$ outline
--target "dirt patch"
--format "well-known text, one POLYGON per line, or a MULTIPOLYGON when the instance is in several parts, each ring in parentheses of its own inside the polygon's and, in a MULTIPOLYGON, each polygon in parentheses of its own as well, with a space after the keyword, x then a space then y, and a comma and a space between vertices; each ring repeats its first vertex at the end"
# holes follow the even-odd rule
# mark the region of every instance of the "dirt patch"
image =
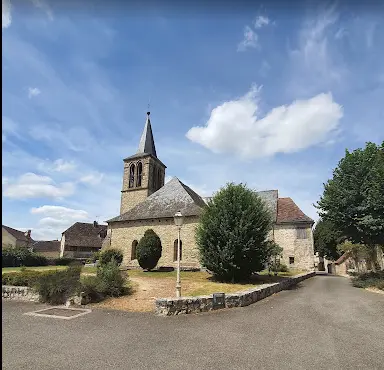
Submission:
POLYGON ((147 278, 130 277, 130 281, 133 289, 133 294, 129 296, 125 296, 117 298, 110 298, 102 302, 92 305, 95 307, 99 307, 138 312, 148 312, 154 310, 154 303, 156 298, 174 296, 175 282, 169 279, 147 278))
POLYGON ((368 291, 376 293, 383 294, 384 294, 384 291, 374 287, 370 287, 365 289, 368 291))

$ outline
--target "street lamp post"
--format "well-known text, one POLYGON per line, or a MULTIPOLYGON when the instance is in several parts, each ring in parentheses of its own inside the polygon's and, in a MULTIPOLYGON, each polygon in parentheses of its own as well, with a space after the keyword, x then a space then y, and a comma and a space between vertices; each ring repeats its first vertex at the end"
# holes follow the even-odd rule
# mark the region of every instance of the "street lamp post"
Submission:
POLYGON ((183 219, 184 217, 180 211, 179 211, 175 213, 174 218, 175 225, 178 227, 178 238, 177 259, 177 271, 176 292, 176 297, 180 297, 181 295, 181 291, 180 270, 180 256, 181 252, 180 247, 180 233, 181 227, 183 224, 183 219))

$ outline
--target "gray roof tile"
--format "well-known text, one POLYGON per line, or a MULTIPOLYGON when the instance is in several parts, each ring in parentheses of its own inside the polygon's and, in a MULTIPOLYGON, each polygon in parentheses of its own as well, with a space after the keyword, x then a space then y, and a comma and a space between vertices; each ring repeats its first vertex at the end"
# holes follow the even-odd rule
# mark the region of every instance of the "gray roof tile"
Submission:
POLYGON ((200 215, 202 210, 206 204, 202 198, 190 188, 181 182, 178 178, 174 177, 160 189, 151 195, 145 200, 123 214, 107 221, 108 222, 114 222, 123 221, 173 217, 176 212, 179 211, 185 216, 191 216, 200 215))

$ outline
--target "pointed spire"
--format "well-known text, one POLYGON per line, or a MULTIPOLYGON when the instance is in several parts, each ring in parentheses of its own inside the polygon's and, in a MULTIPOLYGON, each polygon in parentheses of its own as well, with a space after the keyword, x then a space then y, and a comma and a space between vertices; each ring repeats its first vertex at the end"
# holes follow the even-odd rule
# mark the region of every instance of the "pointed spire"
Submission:
POLYGON ((150 112, 147 112, 147 117, 143 133, 140 140, 139 147, 137 153, 143 153, 150 154, 157 158, 154 140, 150 121, 150 112))

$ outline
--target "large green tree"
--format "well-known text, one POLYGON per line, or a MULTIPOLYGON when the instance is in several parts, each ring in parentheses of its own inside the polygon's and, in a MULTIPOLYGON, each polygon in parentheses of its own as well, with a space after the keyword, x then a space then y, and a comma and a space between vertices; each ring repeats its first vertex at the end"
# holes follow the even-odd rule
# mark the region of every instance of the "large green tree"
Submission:
POLYGON ((340 252, 337 247, 340 242, 345 238, 335 229, 333 224, 328 220, 324 220, 320 218, 316 225, 313 233, 314 241, 314 246, 315 252, 318 252, 321 257, 325 257, 332 260, 336 260, 340 256, 340 252))
POLYGON ((374 255, 377 247, 384 245, 384 142, 380 145, 368 142, 364 148, 355 150, 350 153, 347 149, 345 156, 339 163, 333 173, 333 177, 324 186, 324 192, 317 206, 320 211, 320 216, 333 224, 334 228, 355 244, 363 244, 372 250, 374 255))
POLYGON ((270 248, 267 240, 268 234, 272 227, 272 220, 271 213, 262 199, 254 192, 242 184, 237 185, 230 182, 216 194, 204 210, 197 228, 196 238, 200 253, 201 263, 218 278, 223 281, 239 281, 249 278, 252 273, 262 270, 269 257, 270 248))

